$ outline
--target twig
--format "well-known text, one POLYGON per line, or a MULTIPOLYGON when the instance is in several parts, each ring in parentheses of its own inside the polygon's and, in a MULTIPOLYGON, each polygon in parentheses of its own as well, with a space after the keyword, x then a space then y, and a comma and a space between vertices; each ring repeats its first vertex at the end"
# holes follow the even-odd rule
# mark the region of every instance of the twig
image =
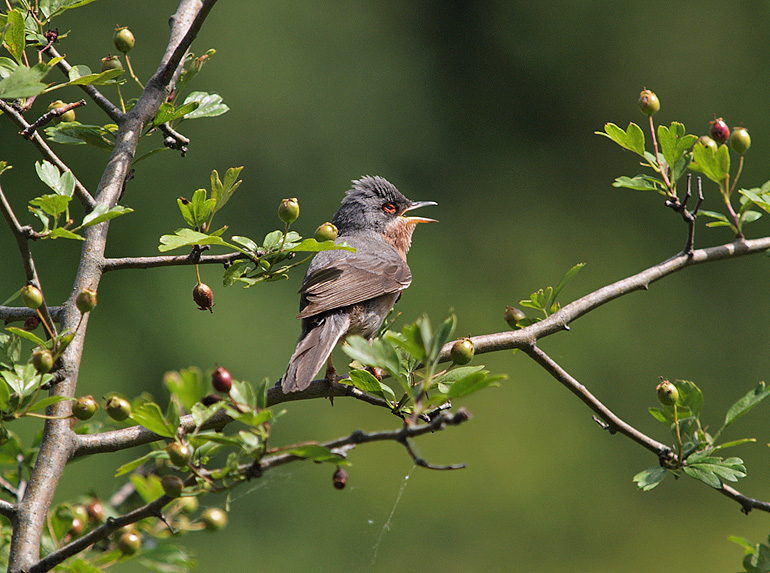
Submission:
POLYGON ((79 101, 67 104, 61 107, 54 108, 41 115, 34 123, 29 125, 20 132, 20 135, 26 139, 30 140, 35 131, 55 118, 60 116, 69 111, 86 105, 86 101, 82 99, 79 101))
POLYGON ((242 253, 232 253, 217 255, 200 255, 196 257, 189 255, 165 256, 113 258, 105 259, 102 265, 103 272, 107 272, 116 270, 137 269, 145 269, 163 267, 192 265, 193 264, 221 264, 226 265, 243 256, 242 253))

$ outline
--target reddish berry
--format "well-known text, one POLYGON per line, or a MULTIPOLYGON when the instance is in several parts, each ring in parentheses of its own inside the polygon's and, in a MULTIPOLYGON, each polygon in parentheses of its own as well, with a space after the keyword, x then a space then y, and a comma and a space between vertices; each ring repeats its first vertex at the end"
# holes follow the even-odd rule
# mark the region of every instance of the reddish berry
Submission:
POLYGON ((86 506, 86 510, 89 520, 95 523, 104 523, 106 516, 102 502, 98 499, 94 498, 86 506))
POLYGON ((347 472, 342 468, 338 467, 333 475, 333 484, 336 489, 344 489, 346 485, 347 479, 347 472))
POLYGON ((728 126, 722 118, 716 118, 709 123, 711 124, 710 133, 711 137, 719 144, 723 144, 727 141, 730 135, 730 130, 728 126))
POLYGON ((228 370, 222 367, 217 367, 212 374, 212 384, 215 390, 224 394, 229 394, 232 384, 232 377, 228 370))
POLYGON ((24 330, 31 331, 35 330, 40 324, 40 319, 37 315, 33 315, 26 318, 23 327, 24 330))
POLYGON ((645 115, 651 116, 658 112, 660 108, 660 102, 655 93, 646 89, 642 91, 641 90, 638 102, 640 109, 645 115))
POLYGON ((210 287, 204 283, 198 283, 193 291, 193 300, 198 306, 200 310, 208 310, 213 313, 213 293, 210 287))

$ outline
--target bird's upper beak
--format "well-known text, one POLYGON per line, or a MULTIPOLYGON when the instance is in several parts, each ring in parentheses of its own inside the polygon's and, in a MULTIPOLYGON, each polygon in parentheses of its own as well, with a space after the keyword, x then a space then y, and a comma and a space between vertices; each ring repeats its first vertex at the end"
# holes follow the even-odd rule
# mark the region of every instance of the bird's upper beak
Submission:
POLYGON ((419 208, 425 206, 437 205, 437 203, 433 201, 414 201, 400 214, 407 222, 417 224, 417 223, 438 222, 437 220, 429 218, 424 217, 412 216, 406 216, 405 213, 414 209, 419 208))

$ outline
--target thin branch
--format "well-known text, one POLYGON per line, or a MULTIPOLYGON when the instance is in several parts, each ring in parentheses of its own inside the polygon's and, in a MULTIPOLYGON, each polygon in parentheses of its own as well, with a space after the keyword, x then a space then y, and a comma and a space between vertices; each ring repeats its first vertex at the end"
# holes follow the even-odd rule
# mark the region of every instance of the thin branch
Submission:
POLYGON ((0 515, 1 515, 11 520, 13 520, 16 514, 16 506, 4 500, 0 500, 0 515))
POLYGON ((746 496, 735 489, 723 483, 721 487, 718 491, 727 497, 741 504, 743 513, 748 514, 753 509, 758 509, 770 513, 770 503, 746 496))
MULTIPOLYGON (((38 316, 34 310, 24 307, 18 307, 0 306, 0 320, 7 324, 13 322, 21 322, 32 316, 38 316)), ((64 308, 60 306, 56 306, 52 307, 47 307, 54 322, 59 322, 61 318, 64 308)))
MULTIPOLYGON (((34 132, 29 139, 45 159, 56 166, 62 172, 71 171, 69 167, 57 156, 40 135, 39 133, 34 132)), ((88 211, 92 210, 96 204, 94 199, 84 185, 72 173, 75 180, 75 195, 88 211)), ((24 131, 28 129, 30 125, 26 120, 15 108, 4 101, 0 99, 0 110, 9 116, 14 123, 24 131)))
POLYGON ((238 252, 218 255, 199 255, 195 257, 191 255, 137 257, 115 258, 110 258, 103 260, 102 267, 103 272, 118 270, 133 269, 145 269, 163 267, 192 265, 193 264, 221 264, 226 265, 243 256, 243 254, 238 252))
POLYGON ((54 118, 59 117, 65 113, 78 107, 85 106, 86 102, 83 98, 81 100, 67 104, 63 106, 52 109, 40 116, 34 123, 23 129, 20 133, 25 139, 30 140, 35 132, 41 127, 51 122, 54 118))

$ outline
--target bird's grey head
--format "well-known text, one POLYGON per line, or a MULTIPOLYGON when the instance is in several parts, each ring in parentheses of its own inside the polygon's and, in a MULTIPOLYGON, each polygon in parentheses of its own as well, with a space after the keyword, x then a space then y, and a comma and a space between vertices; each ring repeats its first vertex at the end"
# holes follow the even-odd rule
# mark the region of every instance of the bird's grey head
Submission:
MULTIPOLYGON (((423 205, 436 204, 432 202, 415 202, 408 199, 392 184, 382 177, 376 176, 365 176, 353 181, 353 187, 348 191, 332 221, 342 235, 358 231, 371 231, 385 233, 390 224, 402 216, 405 212, 423 205)), ((416 223, 430 220, 417 217, 410 217, 416 223)))

